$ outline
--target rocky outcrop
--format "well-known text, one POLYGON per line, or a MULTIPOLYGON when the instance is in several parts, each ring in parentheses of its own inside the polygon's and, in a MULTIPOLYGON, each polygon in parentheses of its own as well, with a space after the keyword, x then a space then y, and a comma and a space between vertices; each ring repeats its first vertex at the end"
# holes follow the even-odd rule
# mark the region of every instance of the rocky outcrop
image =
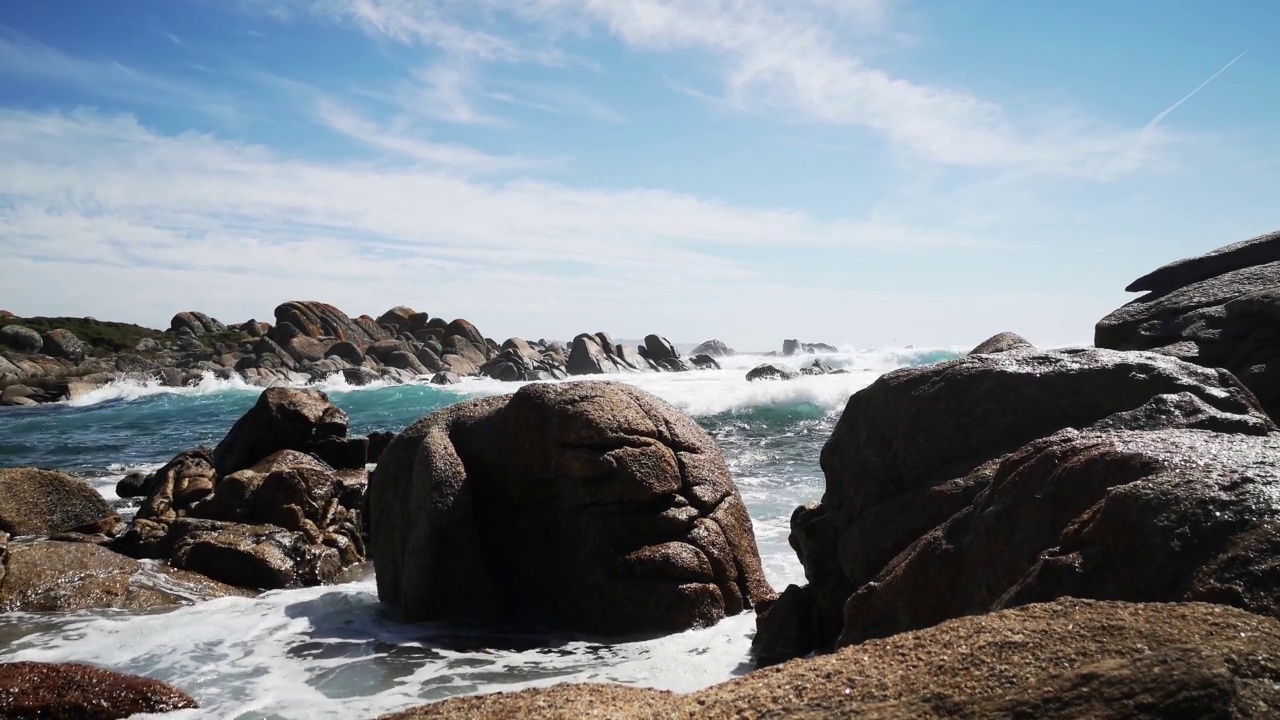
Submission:
POLYGON ((41 353, 50 357, 76 361, 83 360, 88 351, 88 346, 76 337, 72 332, 62 329, 53 329, 43 335, 41 353))
POLYGON ((645 337, 644 342, 638 349, 638 355, 662 370, 678 372, 691 370, 690 366, 682 360, 679 352, 668 339, 652 334, 645 337))
MULTIPOLYGON (((418 313, 414 310, 406 306, 397 306, 382 314, 376 321, 378 325, 388 329, 396 335, 408 334, 414 330, 412 319, 415 315, 426 316, 426 313, 418 313)), ((425 322, 429 318, 423 317, 421 321, 425 322)))
POLYGON ((1002 332, 982 342, 970 351, 968 355, 989 354, 1004 352, 1012 350, 1020 350, 1033 349, 1034 347, 1030 342, 1018 334, 1010 332, 1002 332))
POLYGON ((627 686, 574 684, 451 700, 388 716, 385 720, 424 720, 520 718, 539 720, 606 715, 630 718, 848 717, 902 720, 957 718, 1012 718, 1121 720, 1131 718, 1212 718, 1261 720, 1271 716, 1280 700, 1280 622, 1234 609, 1198 603, 1157 605, 1065 600, 985 615, 956 619, 932 628, 865 643, 835 653, 764 670, 685 696, 627 686))
POLYGON ((26 662, 0 663, 0 718, 19 720, 38 718, 42 720, 118 720, 139 714, 162 713, 199 707, 191 697, 170 685, 146 678, 119 673, 87 665, 26 662))
POLYGON ((554 628, 603 635, 658 634, 707 625, 770 600, 773 594, 763 577, 749 517, 714 442, 690 419, 662 401, 623 383, 529 384, 511 396, 473 400, 446 408, 412 425, 390 443, 371 479, 368 503, 372 560, 376 563, 379 598, 405 620, 528 621, 554 628))
POLYGON ((712 339, 700 344, 690 351, 690 356, 707 355, 713 358, 717 358, 730 357, 736 354, 734 350, 721 341, 716 339, 712 339))
POLYGON ((293 301, 282 304, 275 309, 276 326, 273 330, 273 339, 283 345, 295 332, 308 337, 336 341, 348 341, 362 348, 380 340, 389 339, 389 334, 371 320, 367 323, 358 323, 334 306, 314 301, 293 301))
MULTIPOLYGON (((261 395, 251 410, 239 419, 213 452, 214 466, 221 477, 253 466, 270 455, 282 450, 311 452, 322 443, 345 440, 348 430, 348 419, 345 413, 330 403, 326 395, 318 390, 283 388, 268 388, 261 395)), ((365 467, 362 460, 356 469, 365 467)))
POLYGON ((783 356, 789 356, 801 354, 833 353, 838 352, 838 348, 824 343, 803 343, 795 339, 786 339, 783 345, 783 356))
POLYGON ((210 579, 204 576, 160 565, 145 564, 95 544, 84 542, 45 541, 26 543, 0 541, 0 612, 65 612, 94 609, 149 610, 188 604, 194 600, 249 594, 243 590, 210 579))
POLYGON ((342 570, 365 559, 362 511, 368 475, 364 469, 371 456, 369 438, 346 438, 347 418, 318 391, 270 387, 249 412, 239 420, 215 450, 201 449, 186 451, 146 479, 129 483, 125 492, 146 494, 127 531, 110 541, 110 548, 132 557, 167 560, 172 567, 189 570, 232 585, 261 589, 317 585, 334 581, 342 570))
POLYGON ((606 333, 588 334, 577 335, 572 342, 566 364, 567 374, 573 376, 627 372, 634 372, 643 369, 650 369, 648 365, 639 365, 637 361, 624 358, 620 353, 619 348, 606 333))
POLYGON ((795 369, 788 366, 777 363, 764 363, 754 368, 747 373, 746 380, 752 382, 763 380, 792 380, 800 377, 800 372, 795 369))
POLYGON ((223 324, 201 312, 191 311, 184 311, 176 314, 171 320, 170 331, 176 333, 186 331, 194 337, 198 337, 209 334, 218 334, 227 332, 227 327, 223 324))
POLYGON ((0 532, 14 536, 47 535, 71 531, 91 533, 108 532, 122 522, 119 516, 100 494, 83 482, 59 472, 27 468, 0 469, 0 532))
MULTIPOLYGON (((789 587, 773 610, 761 617, 755 645, 762 663, 935 623, 953 616, 1054 597, 1048 578, 1032 581, 1041 554, 1068 558, 1051 566, 1074 596, 1152 600, 1195 599, 1193 578, 1226 557, 1244 535, 1266 525, 1274 507, 1248 504, 1279 480, 1247 464, 1270 453, 1276 426, 1263 414, 1254 397, 1229 373, 1205 369, 1161 355, 1080 349, 1039 353, 1033 350, 974 355, 956 361, 890 372, 851 398, 821 456, 827 486, 821 502, 797 509, 792 518, 791 543, 804 566, 809 585, 789 587), (1196 552, 1152 572, 1107 579, 1085 573, 1090 563, 1151 566, 1149 549, 1093 536, 1094 546, 1072 535, 1089 527, 1106 504, 1127 533, 1148 532, 1156 543, 1158 523, 1173 522, 1195 540, 1196 552), (1217 509, 1232 530, 1215 529, 1177 508, 1191 504, 1217 509), (1221 472, 1197 467, 1205 456, 1222 458, 1221 472), (929 592, 935 599, 907 598, 909 592, 929 592), (1139 495, 1151 504, 1143 510, 1134 501, 1139 495)), ((1265 596, 1271 580, 1261 570, 1244 580, 1265 596)))
POLYGON ((0 345, 20 353, 39 353, 43 346, 43 339, 38 331, 16 324, 0 326, 0 345))
POLYGON ((546 349, 545 344, 533 344, 521 338, 510 338, 501 345, 499 351, 490 359, 480 366, 479 372, 484 376, 503 381, 534 381, 567 378, 563 355, 546 349))
POLYGON ((1204 256, 1178 261, 1134 281, 1126 290, 1148 293, 1113 312, 1096 325, 1095 342, 1096 346, 1124 350, 1152 350, 1171 355, 1208 367, 1220 367, 1231 371, 1251 389, 1273 417, 1280 417, 1280 323, 1280 233, 1273 233, 1219 249, 1204 256))

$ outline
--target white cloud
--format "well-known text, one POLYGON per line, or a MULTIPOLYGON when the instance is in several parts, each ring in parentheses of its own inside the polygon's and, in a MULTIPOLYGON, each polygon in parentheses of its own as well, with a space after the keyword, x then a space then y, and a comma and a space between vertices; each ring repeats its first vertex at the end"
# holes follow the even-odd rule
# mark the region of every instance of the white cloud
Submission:
MULTIPOLYGON (((960 89, 914 82, 868 64, 869 34, 890 33, 891 0, 500 0, 455 3, 445 0, 319 0, 311 5, 354 21, 367 32, 405 42, 429 46, 468 59, 513 61, 533 59, 544 62, 557 55, 544 47, 558 37, 602 29, 634 49, 653 52, 694 51, 713 56, 722 83, 719 100, 737 109, 791 120, 870 129, 910 157, 951 166, 997 168, 1110 178, 1144 165, 1172 135, 1156 129, 1119 128, 1088 121, 1061 122, 1057 111, 1047 110, 1039 117, 1016 118, 1000 104, 960 89), (541 46, 527 47, 530 27, 541 46)), ((461 90, 458 77, 427 78, 424 87, 451 108, 459 119, 474 113, 461 90)))
POLYGON ((683 303, 699 295, 699 313, 727 315, 766 271, 740 257, 743 246, 795 255, 808 246, 904 247, 974 241, 966 234, 924 233, 890 219, 821 222, 797 210, 740 207, 679 193, 644 189, 604 191, 526 180, 477 180, 494 168, 495 157, 427 146, 407 164, 324 162, 284 157, 269 149, 197 133, 159 135, 130 118, 80 111, 68 114, 0 111, 0 149, 8 171, 0 176, 0 236, 9 268, 22 268, 20 280, 6 288, 17 297, 36 297, 40 287, 75 291, 42 301, 58 304, 95 292, 94 315, 161 323, 179 309, 196 308, 232 318, 267 315, 276 302, 298 297, 317 297, 367 313, 425 297, 452 307, 423 308, 513 326, 510 331, 571 333, 609 312, 620 318, 684 314, 683 303), (133 285, 142 276, 155 278, 154 288, 133 285), (172 288, 173 297, 152 297, 158 287, 172 288), (538 318, 520 318, 537 307, 538 318), (561 315, 542 316, 557 307, 561 315))

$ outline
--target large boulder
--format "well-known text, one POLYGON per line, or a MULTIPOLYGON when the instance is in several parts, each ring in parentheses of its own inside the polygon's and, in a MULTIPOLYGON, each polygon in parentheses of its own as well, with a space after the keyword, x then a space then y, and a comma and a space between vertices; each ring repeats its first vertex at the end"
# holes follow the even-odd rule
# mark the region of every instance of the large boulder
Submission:
POLYGON ((449 346, 447 341, 452 338, 459 338, 465 340, 468 345, 480 353, 477 364, 481 364, 489 357, 490 349, 483 335, 475 326, 465 319, 455 319, 445 327, 445 346, 447 351, 449 346))
POLYGON ((140 714, 164 713, 199 707, 192 698, 176 688, 155 680, 111 671, 83 664, 60 664, 29 662, 0 663, 0 718, 19 720, 38 718, 42 720, 118 720, 140 714))
POLYGON ((690 351, 690 356, 705 355, 715 358, 729 357, 736 354, 734 350, 718 339, 712 339, 700 344, 690 351))
MULTIPOLYGON (((1002 479, 1020 466, 1008 455, 1066 428, 1090 428, 1111 434, 1129 430, 1169 433, 1184 427, 1245 436, 1248 443, 1262 443, 1276 428, 1262 412, 1255 398, 1228 372, 1204 369, 1163 355, 1088 349, 1041 352, 1027 349, 969 356, 960 360, 891 372, 851 397, 820 458, 827 485, 821 502, 797 509, 792 518, 791 542, 805 569, 808 586, 788 588, 773 611, 761 617, 755 645, 763 663, 834 646, 843 633, 849 639, 867 631, 849 628, 845 607, 856 592, 873 592, 907 555, 919 555, 916 541, 939 542, 931 533, 958 514, 987 502, 1014 503, 1021 511, 991 531, 991 537, 1022 548, 999 560, 1010 574, 1035 543, 1035 553, 1053 547, 1063 526, 1097 502, 1110 484, 1044 485, 1042 498, 1032 490, 1024 501, 993 494, 1011 491, 1002 479), (1032 532, 1036 541, 1021 539, 1022 531, 1032 532)), ((1086 472, 1116 483, 1138 481, 1119 454, 1086 466, 1086 472)), ((984 576, 979 584, 994 591, 1001 582, 984 576)), ((972 613, 991 609, 994 599, 986 605, 966 605, 972 613)), ((910 614, 903 612, 905 626, 921 626, 910 614)), ((1180 597, 1170 589, 1165 596, 1141 598, 1167 600, 1180 597)), ((1187 572, 1189 563, 1169 572, 1187 572)))
POLYGON ((285 343, 293 333, 335 341, 348 341, 365 348, 371 343, 390 338, 389 334, 370 319, 368 323, 358 323, 334 306, 313 301, 295 301, 282 304, 275 309, 276 327, 272 330, 274 339, 280 343, 285 343))
POLYGON ((333 438, 346 438, 349 421, 345 413, 330 403, 327 396, 319 390, 273 387, 265 390, 251 410, 239 419, 213 452, 214 467, 220 477, 251 467, 268 456, 280 450, 309 451, 316 443, 333 438))
POLYGON ((1095 332, 1096 346, 1126 350, 1155 350, 1206 366, 1226 368, 1240 378, 1256 395, 1273 418, 1280 416, 1280 231, 1231 245, 1202 256, 1175 262, 1134 281, 1126 289, 1132 292, 1147 291, 1143 296, 1119 308, 1098 323, 1095 332))
POLYGON ((577 335, 573 341, 566 362, 567 375, 575 376, 624 372, 631 372, 638 369, 617 356, 616 346, 603 334, 584 334, 577 335))
POLYGON ((750 382, 765 380, 792 380, 800 377, 800 372, 789 366, 777 363, 764 363, 747 372, 746 380, 750 382))
POLYGON ((7 347, 19 353, 31 354, 40 352, 44 342, 39 332, 21 325, 11 324, 0 327, 0 346, 7 347))
POLYGON ((97 545, 84 542, 43 541, 34 543, 0 543, 0 612, 65 612, 94 609, 144 610, 176 607, 200 599, 247 595, 246 591, 191 573, 161 565, 145 564, 97 545))
POLYGON ((377 318, 377 324, 381 326, 393 328, 397 334, 410 333, 413 329, 412 317, 420 314, 411 308, 404 306, 397 306, 387 311, 377 318))
POLYGON ((200 312, 187 311, 177 313, 171 320, 170 331, 176 333, 185 330, 195 337, 199 337, 208 334, 217 334, 225 332, 227 329, 225 325, 200 312))
POLYGON ((1018 334, 1011 332, 1002 332, 984 341, 971 350, 968 354, 972 355, 997 353, 1012 350, 1022 350, 1035 348, 1030 342, 1018 334))
POLYGON ((74 335, 71 331, 63 329, 53 329, 43 335, 41 353, 51 357, 79 362, 85 358, 90 347, 74 335))
POLYGON ((639 719, 678 718, 813 718, 840 717, 891 720, 1006 718, 1125 720, 1133 718, 1209 718, 1261 720, 1273 716, 1280 699, 1280 622, 1234 609, 1198 603, 1153 605, 1067 600, 980 616, 960 618, 932 628, 865 643, 835 653, 756 672, 689 695, 617 685, 573 684, 450 700, 387 716, 383 720, 435 720, 515 717, 542 720, 606 715, 639 719))
POLYGON ((94 533, 109 530, 122 522, 119 516, 101 495, 83 482, 60 472, 27 468, 0 469, 0 531, 14 536, 47 535, 76 530, 94 533))
POLYGON ((399 435, 382 455, 369 488, 370 557, 376 564, 379 597, 405 620, 530 621, 565 630, 607 635, 667 633, 712 624, 724 617, 768 602, 773 594, 762 574, 750 519, 714 442, 689 418, 657 398, 625 384, 578 383, 527 385, 511 396, 466 401, 428 416, 399 435))

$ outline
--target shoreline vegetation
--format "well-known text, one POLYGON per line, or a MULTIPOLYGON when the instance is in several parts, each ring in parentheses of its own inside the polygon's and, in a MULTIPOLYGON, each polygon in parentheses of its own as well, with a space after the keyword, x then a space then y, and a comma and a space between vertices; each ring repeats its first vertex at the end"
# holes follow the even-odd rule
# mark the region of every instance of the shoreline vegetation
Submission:
MULTIPOLYGON (((91 608, 156 609, 176 602, 164 590, 181 584, 188 599, 335 583, 355 566, 374 561, 380 601, 409 622, 526 622, 608 638, 669 634, 754 612, 753 673, 688 695, 615 685, 573 684, 441 701, 386 718, 769 717, 971 718, 1274 717, 1280 694, 1280 232, 1166 266, 1129 286, 1148 293, 1098 322, 1095 347, 1042 350, 1013 333, 998 334, 960 359, 891 371, 851 396, 820 456, 826 492, 791 515, 790 541, 807 583, 774 589, 765 581, 750 517, 715 441, 687 415, 636 387, 590 381, 589 376, 623 372, 691 372, 729 351, 706 342, 689 360, 656 334, 633 350, 601 334, 582 334, 569 343, 488 340, 466 320, 442 321, 403 308, 354 319, 320 303, 285 303, 271 326, 252 322, 229 328, 196 313, 181 313, 159 338, 115 325, 40 326, 7 333, 8 381, 63 375, 52 383, 98 382, 97 372, 232 372, 262 384, 320 373, 403 379, 481 375, 501 380, 589 379, 526 385, 513 394, 457 403, 395 434, 351 437, 346 416, 317 389, 270 387, 215 447, 186 450, 153 474, 122 480, 119 495, 142 498, 137 515, 127 520, 70 476, 28 468, 0 470, 0 611, 36 612, 91 608), (139 583, 142 560, 165 567, 162 586, 139 583)), ((64 698, 47 716, 83 717, 84 683, 112 690, 91 717, 125 717, 140 707, 187 708, 200 701, 166 685, 72 665, 0 664, 0 718, 42 712, 41 695, 64 698)), ((822 350, 788 340, 784 354, 822 350)))

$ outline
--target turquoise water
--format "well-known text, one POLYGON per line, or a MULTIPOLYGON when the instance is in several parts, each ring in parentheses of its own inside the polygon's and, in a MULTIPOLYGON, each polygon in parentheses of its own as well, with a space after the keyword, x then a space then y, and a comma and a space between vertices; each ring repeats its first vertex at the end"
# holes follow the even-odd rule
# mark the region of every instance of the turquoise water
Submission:
MULTIPOLYGON (((170 681, 193 695, 205 709, 173 717, 361 718, 455 695, 514 689, 570 680, 624 682, 679 691, 694 691, 746 671, 754 618, 749 614, 729 619, 712 628, 644 642, 602 643, 586 639, 480 634, 437 625, 403 626, 383 617, 369 568, 363 574, 339 586, 276 592, 251 599, 225 598, 158 615, 80 613, 68 616, 0 616, 0 660, 85 661, 170 681)), ((791 382, 746 383, 743 374, 762 358, 735 357, 720 371, 623 377, 690 414, 717 441, 751 514, 766 574, 778 590, 804 577, 787 540, 789 516, 796 506, 821 498, 823 485, 818 456, 849 396, 887 370, 957 357, 952 351, 905 350, 838 354, 824 358, 850 374, 802 378, 791 382)), ((201 387, 178 390, 128 384, 105 388, 75 403, 0 411, 0 466, 42 466, 74 472, 112 499, 115 480, 130 470, 155 468, 183 449, 217 443, 237 418, 255 402, 259 390, 209 379, 201 387)), ((514 385, 478 380, 446 388, 412 385, 352 389, 338 382, 323 386, 333 402, 349 414, 353 432, 397 431, 430 412, 467 398, 511 392, 514 385)))

